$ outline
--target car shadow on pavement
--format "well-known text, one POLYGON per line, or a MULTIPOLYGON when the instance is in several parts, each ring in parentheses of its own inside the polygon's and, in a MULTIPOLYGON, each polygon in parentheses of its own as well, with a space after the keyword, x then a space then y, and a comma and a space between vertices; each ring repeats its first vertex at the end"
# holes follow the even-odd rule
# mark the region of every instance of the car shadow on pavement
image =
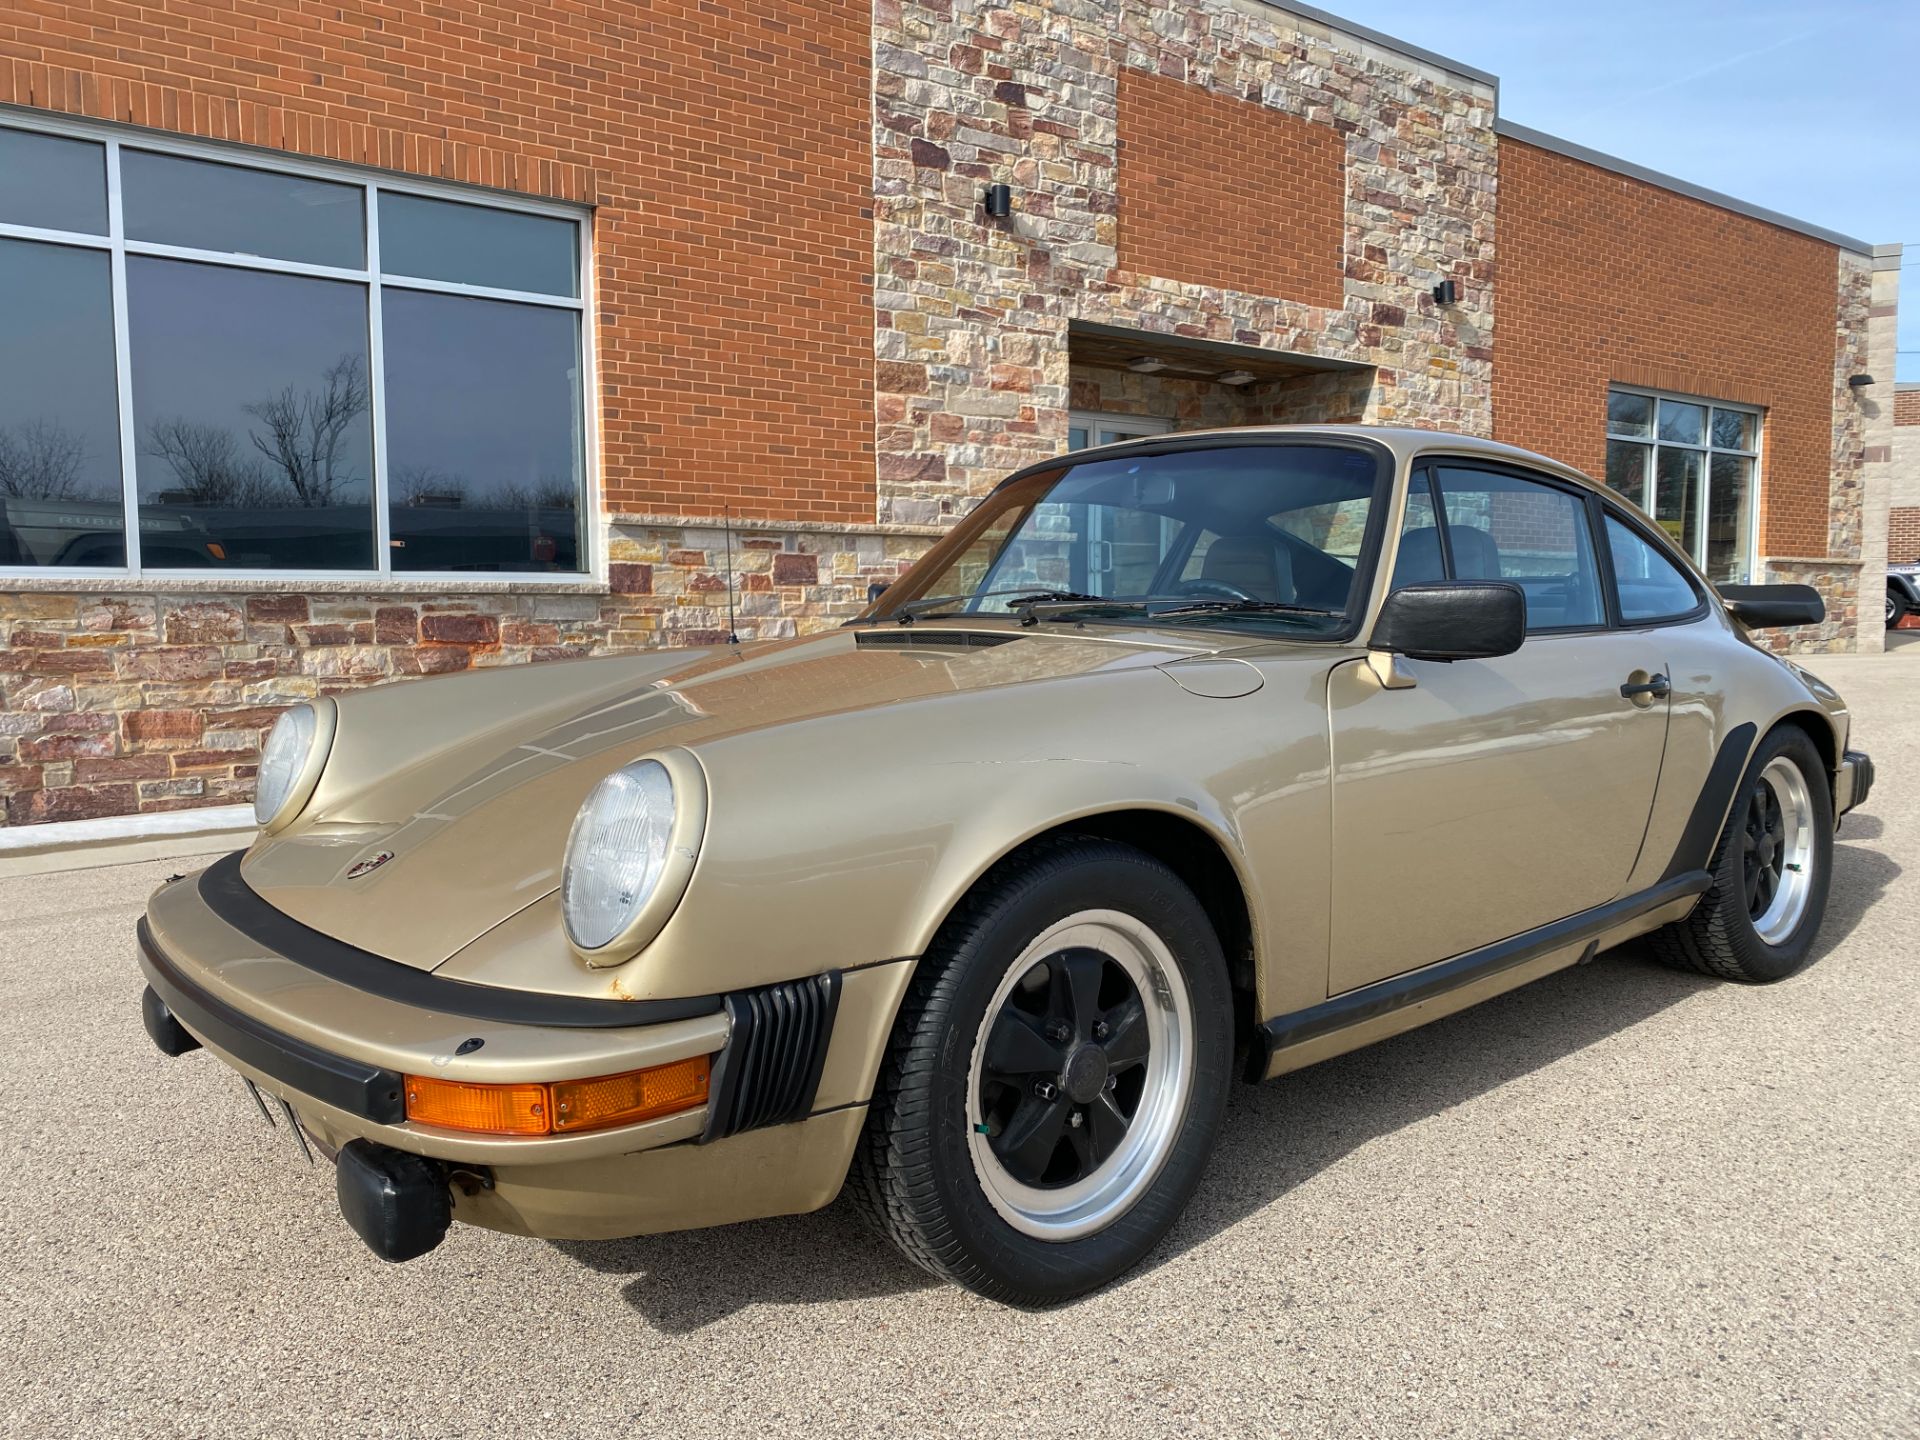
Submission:
POLYGON ((901 1256, 889 1242, 867 1230, 844 1199, 814 1214, 748 1222, 712 1229, 602 1242, 556 1241, 555 1249, 605 1276, 626 1277, 622 1298, 654 1328, 668 1334, 688 1334, 754 1305, 801 1306, 817 1302, 883 1298, 933 1286, 939 1282, 901 1256))
MULTIPOLYGON (((1722 981, 1660 966, 1636 943, 1411 1032, 1259 1086, 1234 1086, 1221 1139, 1196 1199, 1163 1245, 1120 1285, 1130 1283, 1269 1205, 1372 1139, 1431 1118, 1629 1028, 1722 981)), ((599 1274, 624 1278, 623 1297, 650 1325, 667 1334, 688 1334, 754 1305, 793 1306, 898 1295, 938 1283, 864 1228, 844 1198, 821 1212, 697 1231, 606 1242, 553 1242, 557 1250, 599 1274)), ((1829 910, 1812 961, 1816 966, 1844 939, 1901 868, 1885 856, 1851 842, 1878 838, 1881 826, 1872 816, 1853 816, 1837 845, 1829 910)))
POLYGON ((1855 812, 1845 817, 1834 846, 1833 869, 1825 916, 1808 964, 1816 965, 1852 933, 1862 919, 1902 871, 1902 867, 1887 855, 1865 847, 1859 842, 1879 840, 1885 828, 1877 816, 1855 812))
MULTIPOLYGON (((1370 1140, 1443 1113, 1573 1053, 1616 1035, 1703 991, 1729 983, 1662 965, 1638 942, 1629 942, 1590 964, 1563 970, 1437 1022, 1260 1085, 1234 1087, 1218 1149, 1195 1199, 1168 1239, 1133 1275, 1146 1274, 1280 1198, 1370 1140)), ((1828 913, 1803 976, 1814 971, 1854 929, 1865 912, 1902 870, 1892 859, 1856 844, 1836 842, 1828 913)), ((1878 837, 1879 821, 1862 815, 1848 819, 1846 842, 1878 837)))

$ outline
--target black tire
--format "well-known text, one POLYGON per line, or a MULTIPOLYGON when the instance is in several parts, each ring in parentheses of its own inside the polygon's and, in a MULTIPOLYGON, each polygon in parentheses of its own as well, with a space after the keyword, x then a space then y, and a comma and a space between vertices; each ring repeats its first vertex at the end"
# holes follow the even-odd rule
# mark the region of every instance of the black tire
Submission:
POLYGON ((1910 612, 1911 608, 1904 596, 1890 583, 1887 588, 1885 628, 1892 631, 1910 612))
POLYGON ((1666 964, 1727 980, 1753 984, 1772 983, 1795 973, 1806 961, 1824 914, 1830 883, 1833 836, 1832 799, 1826 767, 1813 741, 1798 726, 1786 725, 1773 730, 1758 746, 1739 785, 1711 863, 1712 885, 1688 916, 1646 936, 1651 952, 1666 964), (1779 759, 1790 763, 1803 775, 1810 816, 1809 887, 1798 923, 1771 943, 1760 934, 1748 895, 1747 834, 1764 772, 1779 759))
POLYGON ((1217 1138, 1232 1071, 1232 1003, 1226 963, 1208 916, 1189 888, 1165 865, 1136 849, 1099 838, 1069 836, 1044 842, 997 866, 955 911, 920 964, 896 1021, 847 1186, 867 1221, 925 1270, 996 1300, 1030 1307, 1061 1302, 1106 1284, 1133 1267, 1163 1238, 1190 1199, 1217 1138), (1061 921, 1089 910, 1117 911, 1149 928, 1171 956, 1190 998, 1193 1060, 1190 1085, 1152 1180, 1124 1212, 1094 1232, 1076 1238, 1044 1239, 1015 1228, 990 1201, 970 1148, 974 1126, 968 1103, 976 1037, 984 1033, 990 1006, 1027 947, 1061 921))

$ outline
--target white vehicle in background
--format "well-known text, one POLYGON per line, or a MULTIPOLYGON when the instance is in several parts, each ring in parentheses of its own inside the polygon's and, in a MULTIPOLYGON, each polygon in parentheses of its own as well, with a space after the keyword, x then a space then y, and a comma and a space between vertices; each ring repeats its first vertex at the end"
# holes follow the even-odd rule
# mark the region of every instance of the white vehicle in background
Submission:
POLYGON ((1885 622, 1888 629, 1893 629, 1909 614, 1920 612, 1920 560, 1888 565, 1885 622))

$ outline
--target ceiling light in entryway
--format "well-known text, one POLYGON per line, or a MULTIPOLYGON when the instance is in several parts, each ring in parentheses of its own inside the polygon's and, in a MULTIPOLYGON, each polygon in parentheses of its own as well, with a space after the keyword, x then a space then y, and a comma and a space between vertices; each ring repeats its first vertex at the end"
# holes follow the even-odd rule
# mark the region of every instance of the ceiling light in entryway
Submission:
POLYGON ((1131 371, 1142 374, 1151 374, 1167 368, 1167 362, 1156 357, 1143 355, 1127 361, 1127 368, 1131 371))
POLYGON ((1218 382, 1230 386, 1241 386, 1254 382, 1258 377, 1251 372, 1240 370, 1232 370, 1216 376, 1218 382))

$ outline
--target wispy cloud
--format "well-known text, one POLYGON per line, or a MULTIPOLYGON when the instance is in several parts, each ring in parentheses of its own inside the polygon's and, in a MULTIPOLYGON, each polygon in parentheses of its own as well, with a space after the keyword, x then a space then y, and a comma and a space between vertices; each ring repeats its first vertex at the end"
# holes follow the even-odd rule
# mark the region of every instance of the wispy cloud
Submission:
POLYGON ((1767 44, 1727 56, 1666 79, 1655 85, 1610 96, 1603 103, 1587 108, 1586 115, 1601 115, 1646 98, 1680 89, 1707 77, 1728 70, 1809 39, 1822 32, 1825 27, 1815 26, 1783 36, 1767 44))

